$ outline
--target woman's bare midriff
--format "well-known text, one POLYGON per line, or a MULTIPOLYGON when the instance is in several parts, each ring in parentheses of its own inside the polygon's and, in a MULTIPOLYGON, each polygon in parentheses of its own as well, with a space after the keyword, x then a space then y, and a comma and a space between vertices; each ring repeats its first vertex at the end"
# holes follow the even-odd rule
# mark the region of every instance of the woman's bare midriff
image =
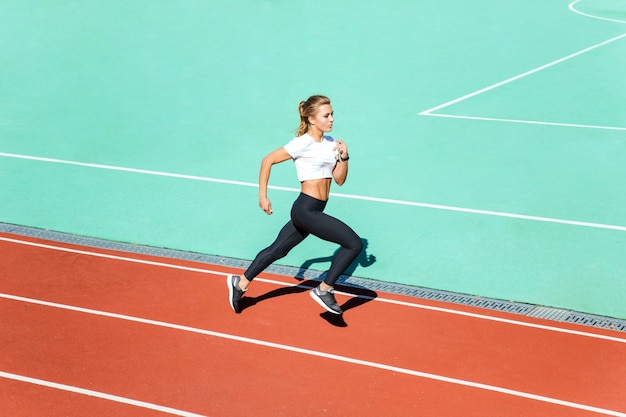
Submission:
POLYGON ((329 197, 331 182, 331 178, 322 178, 324 179, 309 180, 301 182, 301 189, 302 193, 322 201, 327 201, 329 197))

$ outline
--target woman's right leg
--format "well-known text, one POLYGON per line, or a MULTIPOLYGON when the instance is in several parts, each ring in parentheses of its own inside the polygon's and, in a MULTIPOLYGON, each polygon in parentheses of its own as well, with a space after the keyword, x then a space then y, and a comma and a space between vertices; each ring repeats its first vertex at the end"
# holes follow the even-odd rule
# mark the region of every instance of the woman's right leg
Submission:
POLYGON ((290 219, 280 231, 275 241, 268 247, 259 252, 251 264, 247 269, 243 275, 241 285, 242 289, 259 274, 275 261, 282 258, 287 255, 289 251, 305 239, 309 233, 297 228, 290 219))
POLYGON ((290 220, 281 230, 275 241, 268 247, 259 252, 244 274, 242 276, 231 274, 227 276, 227 283, 229 290, 229 301, 232 308, 236 313, 240 313, 240 308, 239 304, 242 297, 248 286, 253 279, 273 262, 287 255, 289 251, 308 236, 308 233, 302 231, 295 226, 290 220))

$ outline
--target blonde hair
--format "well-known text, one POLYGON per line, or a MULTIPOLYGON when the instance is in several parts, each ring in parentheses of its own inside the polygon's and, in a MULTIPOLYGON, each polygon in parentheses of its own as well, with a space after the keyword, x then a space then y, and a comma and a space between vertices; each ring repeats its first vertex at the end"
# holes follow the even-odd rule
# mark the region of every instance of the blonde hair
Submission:
POLYGON ((330 104, 330 100, 328 97, 320 95, 313 95, 305 101, 301 101, 298 107, 300 118, 300 124, 296 132, 296 136, 301 136, 309 130, 309 122, 308 117, 315 115, 318 111, 320 106, 327 104, 330 104))

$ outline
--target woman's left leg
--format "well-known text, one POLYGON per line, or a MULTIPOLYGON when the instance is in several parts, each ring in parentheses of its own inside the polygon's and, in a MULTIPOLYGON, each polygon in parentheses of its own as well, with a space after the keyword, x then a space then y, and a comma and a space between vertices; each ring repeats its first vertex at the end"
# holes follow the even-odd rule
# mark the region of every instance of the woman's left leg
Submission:
POLYGON ((323 282, 332 287, 340 276, 358 256, 362 249, 362 242, 360 237, 347 225, 341 221, 327 214, 321 213, 324 219, 320 219, 320 223, 316 229, 312 234, 325 240, 333 242, 341 245, 341 247, 334 256, 329 270, 323 282))
POLYGON ((299 212, 291 218, 298 227, 324 240, 339 244, 341 247, 334 257, 329 270, 323 282, 332 287, 340 276, 357 257, 362 249, 362 242, 360 237, 347 225, 341 221, 331 216, 324 213, 320 210, 308 210, 299 212))
POLYGON ((322 239, 340 244, 341 248, 337 252, 332 261, 331 266, 322 284, 311 291, 310 295, 317 303, 328 311, 334 314, 342 314, 343 310, 338 304, 334 296, 334 285, 339 277, 357 257, 362 249, 362 243, 360 237, 348 226, 344 223, 333 217, 318 211, 316 212, 309 212, 309 220, 313 226, 307 230, 312 234, 322 239))

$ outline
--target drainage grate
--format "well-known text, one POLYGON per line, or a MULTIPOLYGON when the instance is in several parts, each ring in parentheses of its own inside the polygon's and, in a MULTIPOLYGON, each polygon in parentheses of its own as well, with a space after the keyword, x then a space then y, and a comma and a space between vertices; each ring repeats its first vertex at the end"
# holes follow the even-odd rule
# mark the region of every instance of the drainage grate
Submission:
POLYGON ((626 331, 626 321, 617 319, 568 310, 545 307, 537 307, 528 315, 532 317, 541 318, 551 320, 572 323, 613 330, 626 331))
POLYGON ((622 320, 609 318, 601 316, 597 316, 584 313, 573 313, 563 321, 567 322, 585 325, 594 327, 621 331, 626 332, 626 321, 622 320))
POLYGON ((556 321, 565 321, 566 318, 570 316, 572 312, 568 310, 564 310, 555 308, 545 307, 535 307, 528 315, 528 316, 536 318, 546 319, 556 321))
MULTIPOLYGON (((350 276, 342 276, 338 283, 352 287, 403 295, 512 313, 555 321, 572 323, 600 328, 626 332, 626 320, 607 317, 549 307, 539 306, 510 301, 494 299, 445 291, 350 276)), ((111 241, 22 226, 0 223, 0 232, 4 232, 90 247, 115 250, 125 252, 149 255, 245 269, 251 263, 249 261, 190 252, 111 241)), ((266 271, 270 273, 307 279, 323 279, 324 273, 320 271, 277 265, 272 265, 266 271)))

